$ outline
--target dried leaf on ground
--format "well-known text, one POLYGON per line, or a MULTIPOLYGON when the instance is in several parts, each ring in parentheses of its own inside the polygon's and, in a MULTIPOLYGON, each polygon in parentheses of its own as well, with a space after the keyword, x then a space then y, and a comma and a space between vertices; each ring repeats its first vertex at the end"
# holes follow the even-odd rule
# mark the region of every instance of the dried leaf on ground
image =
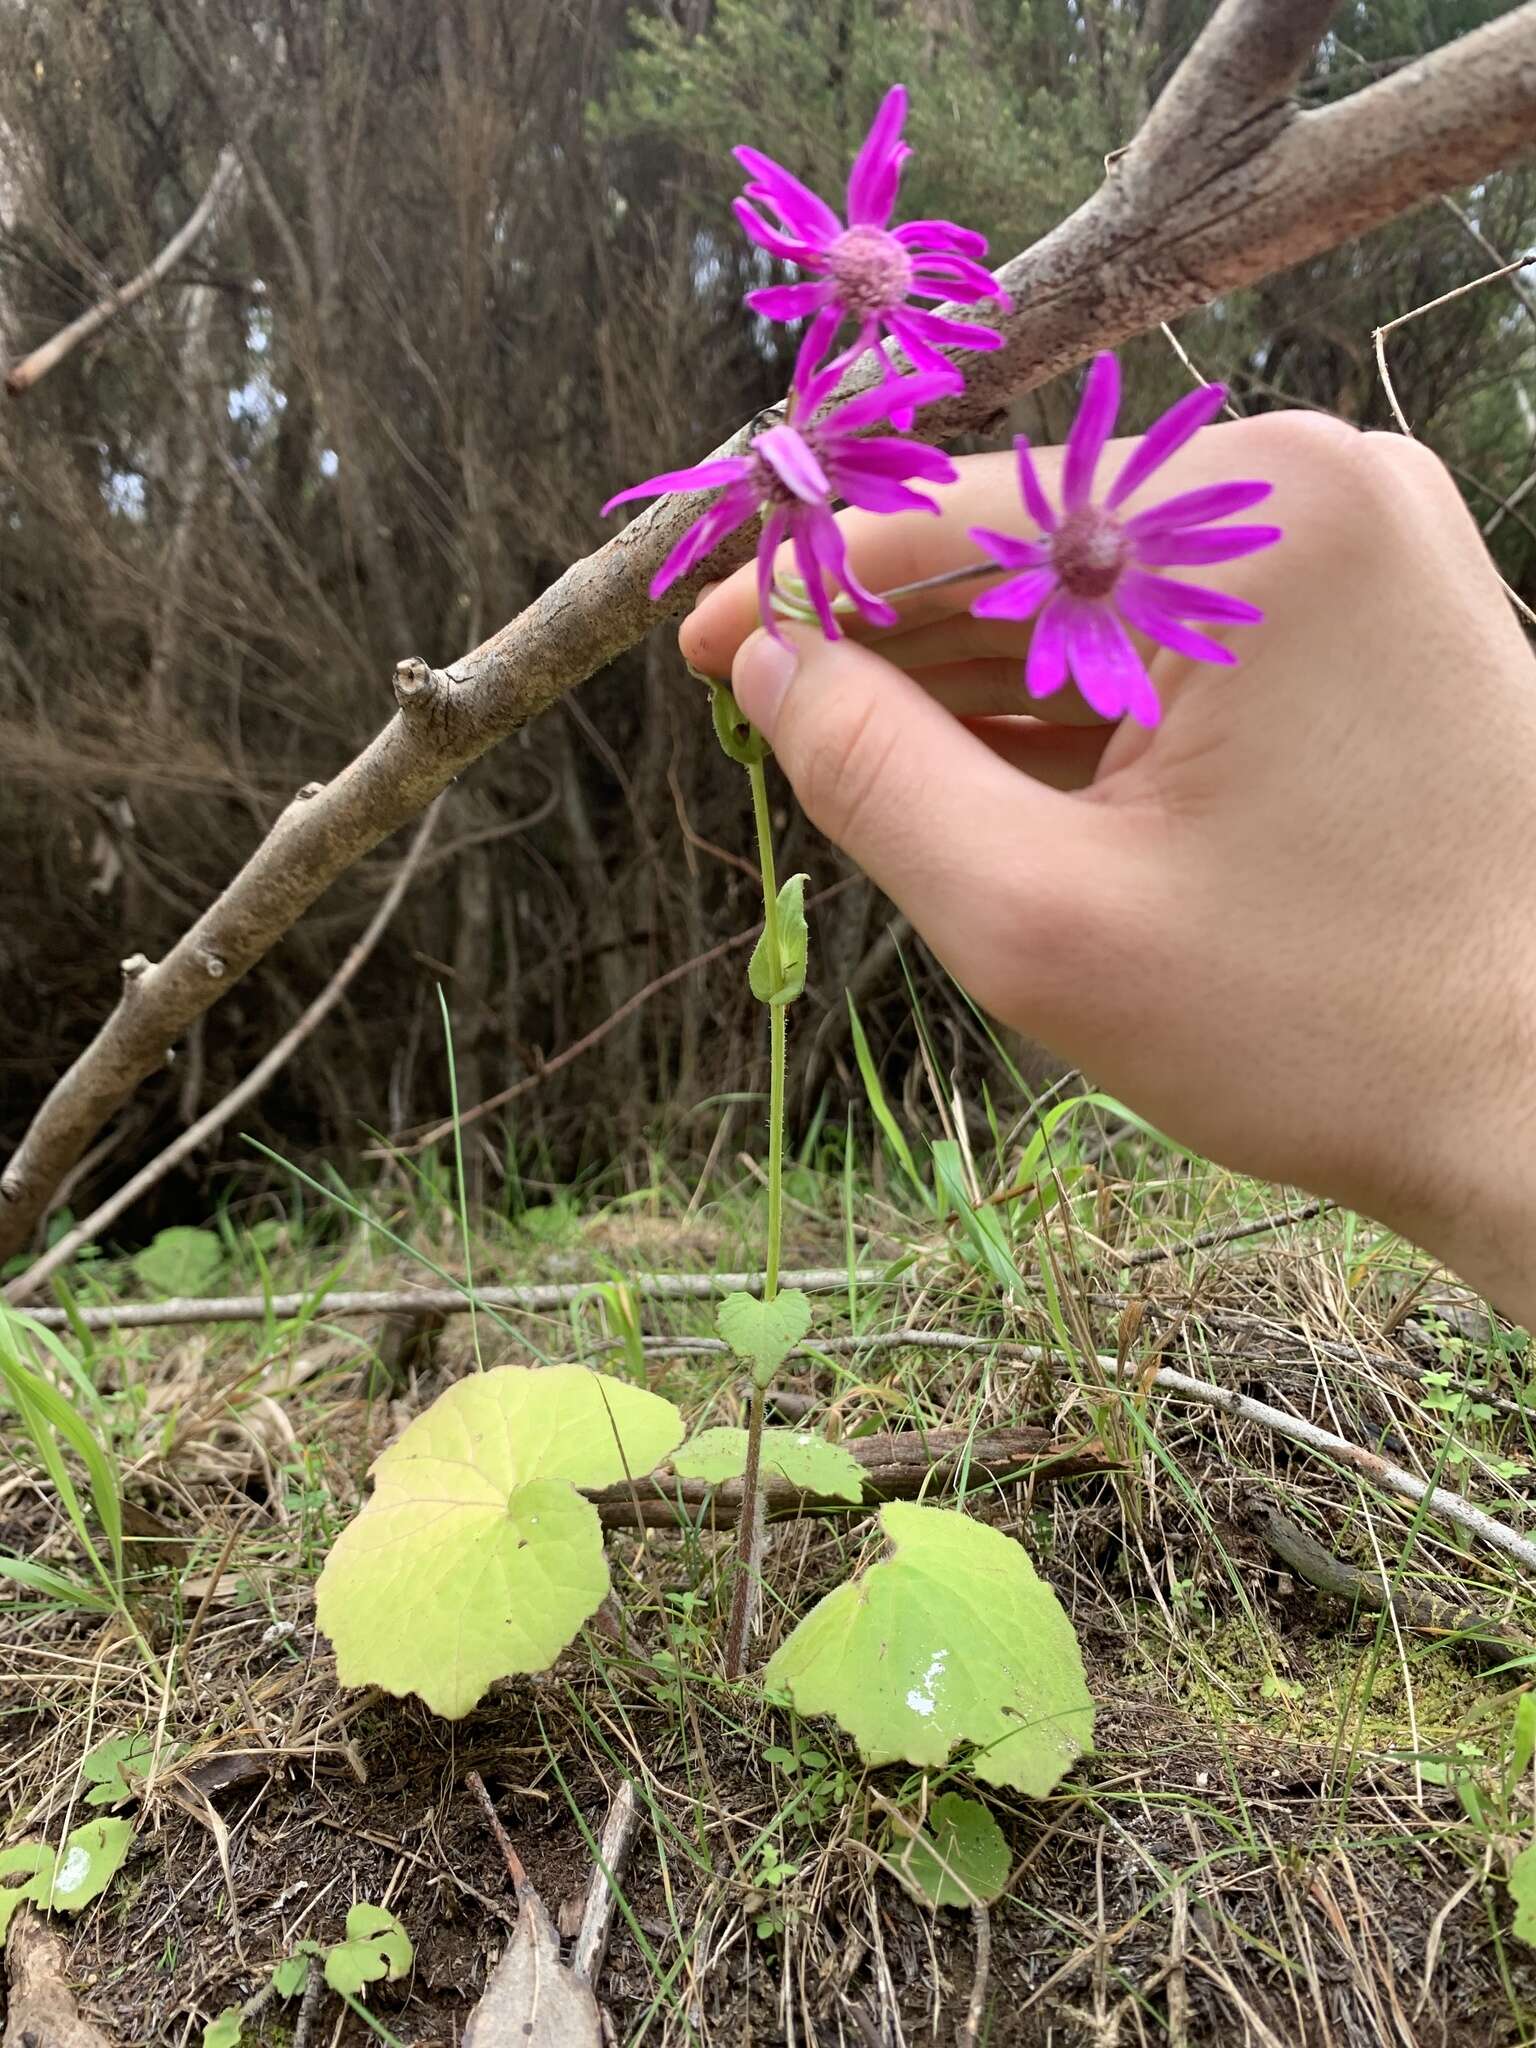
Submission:
POLYGON ((518 1924, 470 2018, 463 2039, 463 2048, 600 2048, 602 2033, 598 2006, 592 1990, 561 1962, 559 1937, 542 1902, 530 1885, 520 1888, 518 1924))

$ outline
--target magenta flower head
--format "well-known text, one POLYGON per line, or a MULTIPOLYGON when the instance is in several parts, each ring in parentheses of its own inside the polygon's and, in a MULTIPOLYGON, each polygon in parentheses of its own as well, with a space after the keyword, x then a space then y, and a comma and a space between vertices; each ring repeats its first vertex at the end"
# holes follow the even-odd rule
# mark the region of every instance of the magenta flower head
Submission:
MULTIPOLYGON (((953 390, 951 377, 912 376, 866 390, 815 423, 775 426, 758 434, 743 455, 719 458, 658 476, 615 494, 602 511, 632 499, 670 492, 720 488, 722 494, 688 529, 661 565, 649 588, 654 599, 705 559, 726 535, 760 512, 764 516, 757 554, 760 615, 768 631, 779 638, 771 603, 775 554, 786 538, 792 543, 799 572, 828 639, 840 637, 825 579, 846 591, 866 619, 879 626, 897 624, 897 612, 862 586, 847 562, 843 536, 831 507, 836 500, 877 513, 914 510, 937 514, 939 505, 909 482, 948 483, 958 475, 949 457, 929 446, 890 436, 859 437, 863 429, 889 417, 894 409, 927 405, 953 390)), ((801 396, 806 416, 830 395, 841 373, 832 365, 801 396)))
POLYGON ((907 110, 907 92, 898 84, 887 93, 852 167, 847 186, 846 221, 786 169, 754 149, 741 147, 734 152, 752 178, 733 210, 748 235, 766 250, 808 273, 807 281, 751 291, 744 303, 776 322, 811 319, 797 355, 793 387, 802 391, 821 366, 844 320, 857 322, 857 337, 836 361, 840 370, 888 334, 898 340, 917 370, 948 378, 950 391, 962 388, 960 373, 935 352, 934 343, 988 351, 1002 346, 1002 337, 991 328, 947 319, 909 302, 915 298, 972 304, 991 298, 1006 308, 1012 303, 978 260, 987 253, 985 237, 945 220, 921 220, 890 228, 902 166, 911 152, 901 133, 907 110), (758 206, 768 207, 776 219, 766 220, 758 206))
POLYGON ((1222 385, 1206 385, 1175 404, 1142 436, 1099 501, 1093 495, 1095 472, 1119 411, 1120 375, 1115 356, 1104 352, 1093 362, 1064 455, 1059 514, 1042 489, 1026 437, 1015 439, 1023 504, 1042 537, 1032 541, 977 527, 970 536, 1012 575, 973 601, 973 616, 1036 621, 1024 671, 1025 688, 1034 699, 1050 696, 1070 678, 1091 707, 1108 719, 1128 714, 1146 728, 1158 724, 1160 705, 1145 665, 1125 629, 1128 624, 1153 641, 1196 660, 1231 666, 1238 659, 1229 649, 1187 622, 1243 624, 1260 622, 1264 613, 1243 600, 1159 573, 1165 568, 1223 562, 1272 546, 1282 531, 1272 525, 1213 525, 1269 496, 1272 486, 1264 481, 1234 481, 1189 491, 1126 518, 1119 508, 1220 409, 1227 395, 1222 385))

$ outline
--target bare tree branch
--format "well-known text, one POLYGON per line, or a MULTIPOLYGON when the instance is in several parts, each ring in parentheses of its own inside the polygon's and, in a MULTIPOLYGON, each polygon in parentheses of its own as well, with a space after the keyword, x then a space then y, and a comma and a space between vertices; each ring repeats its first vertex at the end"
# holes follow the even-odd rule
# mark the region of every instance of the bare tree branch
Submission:
MULTIPOLYGON (((989 425, 1009 401, 1093 353, 1274 271, 1309 259, 1441 193, 1481 178, 1531 146, 1536 132, 1536 4, 1527 4, 1342 102, 1304 114, 1285 101, 1307 50, 1331 12, 1320 0, 1226 0, 1095 198, 1002 272, 1015 301, 1001 350, 969 362, 967 392, 931 409, 921 424, 933 440, 989 425)), ((736 566, 752 543, 740 535, 658 605, 646 593, 651 576, 698 506, 693 498, 663 500, 550 587, 516 619, 445 673, 413 657, 396 669, 397 718, 332 782, 302 791, 220 898, 164 959, 130 981, 111 1019, 46 1099, 0 1183, 0 1258, 22 1245, 64 1173, 179 1035, 255 964, 339 874, 418 811, 454 774, 690 602, 699 584, 736 566)), ((746 445, 746 428, 725 446, 746 445)))
POLYGON ((429 808, 406 855, 370 921, 328 982, 282 1037, 227 1095, 187 1128, 108 1199, 57 1240, 22 1276, 29 1293, 69 1263, 79 1249, 103 1233, 139 1198, 225 1126, 246 1103, 255 1098, 334 1007, 372 953, 415 877, 444 801, 440 795, 429 808))
POLYGON ((226 199, 234 192, 242 171, 235 147, 227 145, 221 152, 209 184, 187 221, 142 271, 129 282, 107 294, 90 309, 12 366, 5 375, 5 389, 17 397, 41 380, 72 351, 132 305, 166 276, 197 241, 226 199))

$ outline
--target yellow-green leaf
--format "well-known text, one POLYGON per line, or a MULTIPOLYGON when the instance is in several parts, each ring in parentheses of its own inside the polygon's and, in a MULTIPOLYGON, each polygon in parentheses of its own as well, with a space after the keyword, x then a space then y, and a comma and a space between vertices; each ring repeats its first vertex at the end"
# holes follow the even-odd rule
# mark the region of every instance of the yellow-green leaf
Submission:
MULTIPOLYGON (((777 1473, 791 1484, 811 1494, 858 1503, 863 1499, 863 1469, 847 1449, 808 1431, 765 1429, 762 1433, 760 1455, 762 1471, 777 1473)), ((682 1477, 696 1477, 715 1485, 745 1474, 748 1434, 746 1429, 718 1426, 700 1432, 672 1457, 673 1469, 682 1477)))
POLYGON ((575 1490, 647 1474, 680 1443, 684 1424, 673 1405, 633 1385, 570 1366, 536 1370, 506 1367, 460 1381, 418 1418, 375 1464, 373 1497, 333 1547, 317 1585, 317 1621, 336 1649, 338 1679, 345 1685, 377 1685, 396 1695, 414 1692, 441 1715, 467 1714, 496 1678, 547 1669, 605 1598, 609 1583, 599 1516, 575 1490))
POLYGON ((800 1714, 832 1716, 852 1736, 867 1764, 899 1760, 931 1768, 945 1763, 960 1744, 975 1745, 967 1767, 979 1778, 1041 1798, 1091 1745, 1093 1711, 1074 1632, 1052 1589, 1038 1578, 1027 1554, 1012 1538, 957 1511, 890 1502, 880 1512, 892 1553, 823 1599, 790 1635, 766 1668, 765 1685, 786 1690, 800 1714))
POLYGON ((346 1922, 346 1941, 332 1948, 326 1955, 324 1969, 325 1981, 333 1990, 356 1997, 368 1983, 399 1980, 409 1969, 413 1959, 413 1946, 400 1920, 385 1908, 359 1901, 349 1909, 346 1922))
POLYGON ((1011 1865, 1009 1849, 1001 1830, 982 1802, 948 1791, 935 1798, 929 1807, 926 1828, 892 1826, 889 1845, 891 1860, 901 1878, 919 1899, 933 1907, 991 1904, 1005 1888, 1011 1865))

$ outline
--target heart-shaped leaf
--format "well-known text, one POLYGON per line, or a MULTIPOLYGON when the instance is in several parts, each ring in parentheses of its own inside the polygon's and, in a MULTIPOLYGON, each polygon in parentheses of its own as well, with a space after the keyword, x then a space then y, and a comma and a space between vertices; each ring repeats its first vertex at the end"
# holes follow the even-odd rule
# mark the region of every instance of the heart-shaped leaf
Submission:
POLYGON ((153 1740, 143 1730, 112 1738, 96 1745, 81 1761, 81 1776, 93 1788, 84 1795, 85 1803, 93 1807, 117 1804, 137 1794, 147 1775, 154 1748, 153 1740))
POLYGON ((889 1846, 892 1862, 907 1887, 922 1901, 933 1907, 990 1904, 1001 1894, 1010 1873, 1011 1856, 1001 1829, 982 1802, 948 1791, 931 1801, 926 1828, 892 1828, 889 1846))
POLYGON ((986 1781, 1042 1798, 1091 1744, 1093 1709, 1074 1632, 1053 1591, 1038 1578, 1024 1548, 1006 1535, 957 1511, 890 1502, 879 1516, 893 1553, 823 1599, 783 1643, 764 1672, 765 1685, 784 1688, 801 1715, 830 1714, 852 1736, 867 1764, 899 1760, 929 1767, 943 1764, 959 1743, 976 1745, 968 1769, 986 1781))
MULTIPOLYGON (((809 1432, 765 1428, 761 1436, 760 1469, 777 1473, 790 1483, 810 1494, 857 1503, 863 1499, 863 1469, 847 1449, 809 1432)), ((698 1478, 715 1485, 745 1474, 748 1431, 719 1425, 700 1432, 672 1457, 673 1468, 680 1476, 698 1478)))
POLYGON ((377 1685, 397 1695, 415 1692, 435 1711, 452 1718, 468 1713, 496 1678, 547 1669, 605 1598, 610 1582, 596 1510, 575 1491, 649 1473, 682 1440, 683 1420, 671 1403, 627 1383, 569 1366, 538 1370, 507 1367, 476 1375, 451 1387, 375 1462, 373 1497, 334 1545, 317 1584, 316 1619, 336 1650, 338 1679, 345 1685, 377 1685))
POLYGON ((360 1901, 349 1909, 346 1921, 346 1940, 327 1952, 324 1969, 325 1981, 332 1990, 356 1997, 368 1983, 399 1980, 409 1969, 413 1959, 413 1946, 401 1922, 387 1909, 360 1901))
POLYGON ((311 1956, 310 1950, 306 1948, 278 1963, 273 1972, 272 1983, 274 1995, 284 2000, 299 1996, 305 1988, 308 1979, 311 1956))
POLYGON ((177 1226, 158 1232, 151 1244, 134 1255, 132 1264, 137 1277, 155 1292, 170 1296, 199 1294, 214 1280, 224 1262, 224 1246, 213 1231, 187 1226, 177 1226))
POLYGON ((239 2048, 243 2038, 244 2013, 241 2007, 229 2007, 220 2012, 212 2021, 205 2024, 202 2036, 202 2048, 239 2048))
POLYGON ((811 1308, 808 1297, 799 1289, 781 1290, 771 1302, 742 1292, 728 1294, 720 1303, 716 1317, 718 1331, 738 1359, 749 1368, 756 1383, 765 1387, 789 1353, 800 1343, 810 1328, 811 1308))
POLYGON ((804 991, 808 960, 808 929, 804 906, 805 874, 790 876, 777 895, 778 970, 775 974, 769 951, 767 930, 760 937, 749 960, 748 975, 751 992, 761 1002, 782 1005, 792 1002, 804 991))

